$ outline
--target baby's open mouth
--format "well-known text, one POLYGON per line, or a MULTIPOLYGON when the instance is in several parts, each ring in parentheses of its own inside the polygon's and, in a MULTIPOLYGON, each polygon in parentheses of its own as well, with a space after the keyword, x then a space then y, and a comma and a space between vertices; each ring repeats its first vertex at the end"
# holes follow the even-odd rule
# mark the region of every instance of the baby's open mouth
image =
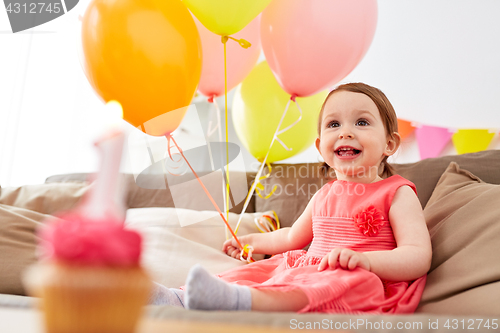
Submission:
POLYGON ((335 154, 339 156, 353 156, 357 155, 361 153, 361 150, 356 149, 352 147, 340 147, 335 150, 335 154))

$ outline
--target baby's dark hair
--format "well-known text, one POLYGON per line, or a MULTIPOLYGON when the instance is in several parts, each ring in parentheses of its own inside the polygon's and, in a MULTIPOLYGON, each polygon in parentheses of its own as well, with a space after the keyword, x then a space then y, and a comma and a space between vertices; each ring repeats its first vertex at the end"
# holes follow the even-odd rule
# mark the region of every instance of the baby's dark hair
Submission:
MULTIPOLYGON (((328 94, 321 108, 318 124, 318 135, 321 136, 321 125, 322 117, 326 102, 334 93, 341 91, 345 91, 365 94, 367 96, 374 102, 378 109, 383 122, 386 134, 394 139, 395 138, 394 133, 398 133, 398 125, 396 113, 392 105, 384 93, 379 89, 363 83, 347 83, 337 87, 328 94)), ((394 175, 395 173, 393 168, 387 161, 388 156, 385 156, 380 165, 384 167, 379 171, 379 175, 384 178, 394 175)), ((325 162, 321 167, 324 175, 328 177, 330 167, 325 162)), ((399 145, 399 138, 396 138, 397 141, 399 145)))

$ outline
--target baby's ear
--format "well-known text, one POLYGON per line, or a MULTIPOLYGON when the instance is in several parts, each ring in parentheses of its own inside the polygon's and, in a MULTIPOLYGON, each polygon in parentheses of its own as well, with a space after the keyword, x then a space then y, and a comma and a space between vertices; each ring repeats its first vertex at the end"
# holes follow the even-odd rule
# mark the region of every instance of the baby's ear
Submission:
POLYGON ((320 137, 316 138, 315 145, 317 149, 320 153, 321 155, 320 146, 320 138, 318 138, 320 137))
POLYGON ((385 156, 390 156, 394 154, 396 152, 399 147, 401 143, 401 137, 399 133, 395 132, 393 132, 391 136, 388 136, 388 138, 386 146, 384 153, 385 156))

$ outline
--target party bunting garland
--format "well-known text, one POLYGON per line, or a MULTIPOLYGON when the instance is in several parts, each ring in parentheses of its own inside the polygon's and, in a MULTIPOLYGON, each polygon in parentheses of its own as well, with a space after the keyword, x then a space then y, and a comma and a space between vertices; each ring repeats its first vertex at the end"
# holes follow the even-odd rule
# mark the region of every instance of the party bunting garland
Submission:
POLYGON ((476 152, 481 151, 487 149, 495 133, 490 132, 489 130, 483 129, 462 129, 455 133, 452 138, 454 145, 457 150, 458 154, 462 154, 476 152))
POLYGON ((421 159, 430 158, 439 156, 451 138, 452 134, 448 129, 439 127, 427 126, 424 125, 415 129, 415 133, 419 146, 419 150, 421 159))
POLYGON ((416 139, 419 147, 420 157, 422 159, 436 157, 440 155, 451 139, 458 154, 478 152, 487 149, 491 142, 496 132, 493 132, 487 129, 460 129, 455 132, 451 129, 443 127, 416 124, 406 120, 398 119, 398 127, 402 140, 406 139, 409 135, 415 132, 416 139))
POLYGON ((401 139, 404 140, 416 129, 411 125, 413 124, 409 121, 398 119, 398 131, 401 136, 401 139))

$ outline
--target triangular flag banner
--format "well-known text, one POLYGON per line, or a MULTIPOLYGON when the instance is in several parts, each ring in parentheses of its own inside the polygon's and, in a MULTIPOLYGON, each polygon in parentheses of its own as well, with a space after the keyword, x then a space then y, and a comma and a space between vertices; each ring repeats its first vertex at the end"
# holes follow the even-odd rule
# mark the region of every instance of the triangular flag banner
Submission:
POLYGON ((490 133, 487 129, 462 129, 455 133, 452 138, 453 142, 458 154, 461 154, 477 152, 487 149, 492 139, 493 139, 494 133, 490 133))
POLYGON ((439 156, 442 151, 451 139, 452 133, 446 128, 437 127, 424 125, 424 126, 416 128, 416 138, 418 143, 420 155, 421 159, 430 158, 439 156))
POLYGON ((403 140, 409 136, 415 129, 414 125, 413 127, 410 121, 403 120, 401 119, 397 119, 398 125, 398 133, 400 134, 401 138, 401 140, 403 140))

